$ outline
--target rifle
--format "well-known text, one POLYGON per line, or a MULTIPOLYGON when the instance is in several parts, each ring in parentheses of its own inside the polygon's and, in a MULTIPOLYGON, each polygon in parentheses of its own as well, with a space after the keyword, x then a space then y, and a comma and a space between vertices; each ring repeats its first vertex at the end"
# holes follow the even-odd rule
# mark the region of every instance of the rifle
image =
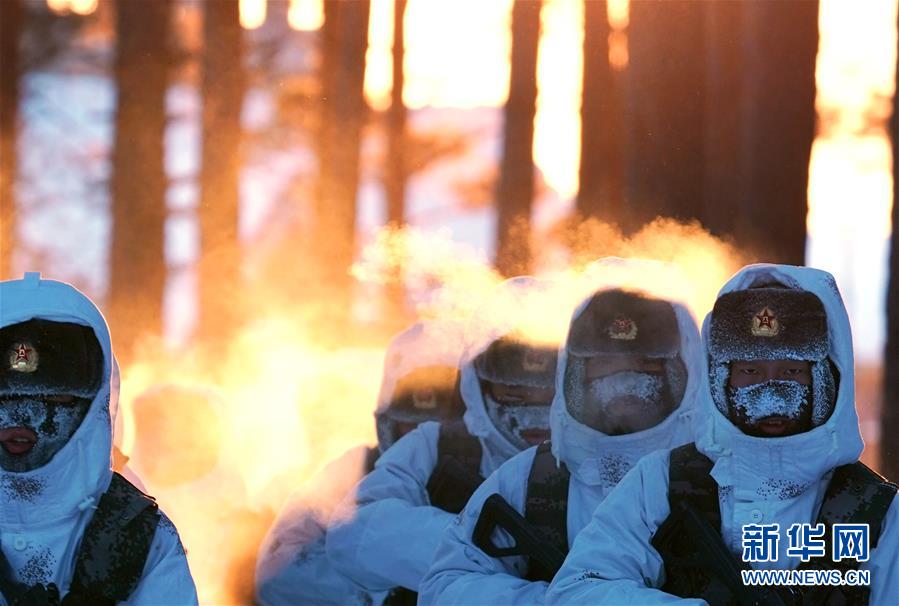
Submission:
POLYGON ((672 512, 653 537, 652 543, 664 558, 667 570, 669 566, 677 568, 682 566, 706 571, 710 579, 708 587, 701 597, 711 604, 725 604, 735 600, 741 606, 790 606, 801 603, 801 593, 791 587, 773 587, 744 585, 741 572, 745 567, 727 548, 717 530, 688 502, 680 501, 680 510, 672 512), (685 556, 673 554, 669 547, 684 537, 689 537, 692 552, 685 556))
POLYGON ((520 514, 497 492, 487 498, 483 505, 473 533, 473 543, 488 555, 496 558, 521 555, 530 557, 553 574, 560 569, 567 555, 550 543, 520 514), (502 548, 493 543, 491 536, 496 528, 504 530, 516 541, 512 547, 502 548))

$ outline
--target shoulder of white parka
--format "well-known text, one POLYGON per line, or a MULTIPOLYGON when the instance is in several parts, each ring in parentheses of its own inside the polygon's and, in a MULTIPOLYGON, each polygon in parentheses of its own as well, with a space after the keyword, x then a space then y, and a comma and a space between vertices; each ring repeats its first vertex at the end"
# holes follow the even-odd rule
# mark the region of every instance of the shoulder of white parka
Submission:
POLYGON ((267 576, 269 569, 285 564, 288 558, 296 557, 304 545, 309 544, 324 536, 330 516, 339 503, 345 498, 365 473, 365 462, 371 447, 359 444, 328 463, 287 498, 260 545, 257 560, 257 576, 267 576))
MULTIPOLYGON (((519 570, 524 558, 520 556, 497 558, 487 556, 475 545, 472 535, 485 501, 492 493, 500 494, 515 511, 524 514, 528 477, 537 449, 532 446, 508 459, 479 486, 453 524, 448 525, 426 575, 419 588, 419 604, 471 604, 538 603, 546 587, 546 583, 531 583, 521 578, 519 570)), ((494 534, 493 541, 500 547, 511 547, 513 542, 504 532, 494 534)))
POLYGON ((655 426, 640 432, 616 436, 605 435, 579 422, 569 413, 564 392, 567 357, 567 338, 559 350, 555 394, 551 409, 552 451, 557 460, 564 462, 570 471, 577 475, 582 466, 591 462, 600 452, 624 448, 632 448, 647 453, 660 449, 665 449, 689 442, 693 438, 692 420, 703 379, 699 334, 695 319, 686 304, 688 279, 676 266, 658 261, 609 257, 594 262, 585 272, 584 298, 571 315, 569 326, 583 313, 592 296, 599 292, 620 288, 669 302, 675 311, 680 337, 680 357, 687 370, 687 383, 681 403, 664 421, 655 426))
POLYGON ((112 433, 117 412, 118 392, 118 381, 112 382, 115 365, 108 327, 100 311, 86 296, 70 285, 57 281, 40 279, 38 274, 28 273, 23 280, 3 281, 0 285, 0 325, 7 326, 35 318, 80 324, 92 328, 102 350, 104 361, 102 384, 84 420, 67 444, 44 467, 28 472, 14 474, 17 479, 33 478, 46 487, 38 502, 20 502, 13 499, 4 499, 0 509, 0 523, 23 523, 66 516, 82 503, 95 503, 106 489, 111 479, 112 433))
POLYGON ((448 320, 444 321, 433 320, 417 322, 394 336, 389 343, 385 354, 381 384, 377 400, 377 412, 383 412, 391 403, 398 380, 415 369, 430 366, 448 366, 457 367, 462 349, 463 328, 460 323, 448 320))
MULTIPOLYGON (((855 402, 854 358, 850 322, 840 293, 832 274, 813 268, 771 264, 755 264, 744 267, 723 286, 718 296, 748 288, 761 279, 773 279, 790 287, 805 290, 817 296, 823 304, 827 318, 829 346, 829 357, 840 373, 839 387, 834 412, 824 424, 807 432, 783 438, 754 438, 741 432, 715 406, 710 393, 708 378, 709 368, 707 356, 703 356, 703 388, 700 393, 696 426, 697 448, 715 462, 723 454, 729 454, 737 449, 759 450, 764 446, 789 448, 817 444, 826 454, 806 463, 820 468, 821 475, 837 466, 857 461, 864 447, 861 436, 855 402)), ((711 312, 705 318, 702 331, 703 344, 707 352, 711 312)))
POLYGON ((404 436, 380 456, 373 471, 362 479, 335 509, 331 516, 325 538, 328 559, 338 571, 369 591, 378 592, 399 585, 416 588, 440 537, 452 515, 436 507, 430 506, 427 490, 428 481, 436 465, 439 423, 426 421, 404 436))
POLYGON ((255 576, 256 598, 260 604, 269 604, 308 600, 324 603, 344 603, 358 591, 349 580, 335 570, 327 558, 324 541, 329 518, 333 510, 362 477, 370 446, 358 445, 330 462, 288 497, 259 547, 255 576))
POLYGON ((126 601, 120 602, 121 606, 155 606, 161 604, 177 604, 187 606, 199 604, 197 592, 180 538, 171 520, 163 513, 152 542, 142 576, 138 585, 126 601))
POLYGON ((460 365, 460 392, 466 408, 463 419, 470 434, 479 438, 483 449, 481 471, 485 477, 521 450, 499 432, 489 417, 474 364, 475 358, 488 348, 490 344, 515 330, 513 309, 515 305, 534 293, 548 289, 550 284, 529 276, 519 276, 507 280, 500 284, 481 307, 473 313, 465 334, 465 340, 460 365))

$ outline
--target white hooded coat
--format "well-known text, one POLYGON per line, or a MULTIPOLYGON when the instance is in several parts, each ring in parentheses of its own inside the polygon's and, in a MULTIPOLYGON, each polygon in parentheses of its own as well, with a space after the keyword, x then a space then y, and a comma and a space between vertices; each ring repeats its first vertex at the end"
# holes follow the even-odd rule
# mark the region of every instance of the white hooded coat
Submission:
MULTIPOLYGON (((696 447, 715 463, 711 473, 718 485, 722 537, 734 556, 740 558, 743 525, 779 523, 781 537, 778 561, 753 563, 757 569, 796 569, 801 560, 786 555, 786 531, 793 523, 814 523, 834 467, 857 461, 863 447, 855 406, 853 352, 848 318, 835 282, 829 273, 809 268, 765 264, 748 266, 736 274, 722 289, 719 295, 748 288, 763 278, 771 278, 787 286, 812 292, 821 300, 826 311, 829 335, 829 355, 841 376, 834 412, 824 424, 798 435, 776 438, 751 437, 741 432, 715 407, 708 385, 708 361, 704 356, 704 385, 699 395, 696 431, 696 447)), ((589 524, 576 539, 564 565, 554 579, 547 594, 547 604, 621 604, 706 603, 698 599, 684 600, 658 590, 666 582, 661 558, 650 542, 655 532, 669 515, 668 490, 669 452, 658 452, 643 459, 622 481, 616 490, 597 508, 589 524)), ((887 512, 879 544, 862 568, 871 570, 871 604, 899 604, 899 583, 894 576, 899 568, 899 498, 887 512)), ((703 340, 707 347, 710 316, 703 325, 703 340)))
MULTIPOLYGON (((258 603, 263 606, 307 603, 340 605, 359 604, 379 603, 384 596, 371 596, 335 568, 328 559, 325 547, 327 523, 336 505, 347 496, 366 470, 366 461, 371 447, 360 445, 349 450, 326 466, 297 491, 289 497, 260 546, 256 572, 256 595, 258 603)), ((417 369, 429 366, 457 366, 460 347, 460 329, 449 322, 428 322, 415 324, 397 335, 391 342, 386 353, 382 382, 378 397, 377 412, 385 411, 393 400, 398 380, 417 369)))
MULTIPOLYGON (((688 378, 683 398, 676 409, 658 425, 636 433, 613 436, 605 435, 577 421, 568 411, 564 387, 568 351, 566 345, 560 349, 556 377, 556 390, 551 410, 552 452, 571 472, 568 494, 567 527, 569 546, 580 530, 587 524, 594 509, 613 489, 623 474, 645 455, 658 449, 675 447, 691 440, 691 420, 700 369, 699 336, 695 321, 685 307, 674 305, 680 333, 680 356, 687 370, 688 378)), ((419 604, 542 604, 548 584, 542 581, 533 582, 526 580, 527 558, 519 556, 498 558, 490 557, 472 543, 472 535, 484 502, 491 494, 498 493, 517 511, 524 515, 528 478, 537 448, 533 447, 517 455, 504 464, 480 486, 455 522, 446 531, 431 567, 421 585, 419 604)), ((501 548, 514 543, 502 530, 492 538, 501 548)), ((586 307, 587 298, 572 315, 572 324, 586 307)))
POLYGON ((261 606, 287 605, 292 604, 351 605, 371 603, 368 593, 357 587, 330 564, 325 550, 326 526, 334 505, 346 496, 364 472, 366 461, 371 447, 360 444, 329 463, 300 489, 288 498, 261 544, 257 560, 255 590, 257 603, 261 606))
MULTIPOLYGON (((40 279, 38 274, 27 274, 24 280, 0 282, 0 325, 7 326, 35 318, 80 324, 92 328, 103 352, 104 366, 102 384, 83 421, 71 438, 47 464, 35 470, 19 473, 0 471, 0 544, 18 580, 27 584, 56 583, 62 597, 68 592, 82 535, 98 502, 111 481, 112 429, 116 413, 117 393, 110 393, 114 362, 108 328, 102 315, 90 300, 68 284, 40 279)), ((142 576, 126 605, 197 604, 197 595, 182 545, 173 524, 163 514, 151 545, 142 576)))
MULTIPOLYGON (((400 585, 416 591, 429 566, 445 529, 456 516, 430 504, 427 488, 428 481, 437 464, 439 423, 429 422, 422 424, 401 439, 380 457, 372 473, 365 477, 335 512, 327 538, 328 557, 336 568, 370 591, 384 591, 400 585)), ((513 330, 514 326, 493 327, 468 333, 460 367, 460 391, 465 404, 464 422, 470 434, 478 438, 482 449, 480 473, 485 478, 519 450, 500 433, 489 418, 474 365, 475 358, 493 342, 513 330)), ((500 288, 514 296, 527 297, 530 290, 539 286, 533 278, 520 277, 507 280, 500 288)))

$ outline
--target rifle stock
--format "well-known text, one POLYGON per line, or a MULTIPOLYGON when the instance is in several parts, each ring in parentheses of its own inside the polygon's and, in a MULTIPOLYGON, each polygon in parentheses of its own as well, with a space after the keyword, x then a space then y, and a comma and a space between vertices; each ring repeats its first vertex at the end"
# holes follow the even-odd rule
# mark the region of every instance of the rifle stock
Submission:
POLYGON ((674 556, 670 554, 665 556, 665 562, 672 565, 676 569, 678 565, 685 565, 706 570, 711 580, 710 589, 711 595, 695 597, 703 597, 713 604, 729 602, 728 595, 742 606, 791 606, 796 603, 797 593, 790 588, 781 588, 786 595, 782 595, 775 587, 744 585, 741 572, 746 567, 729 551, 718 532, 694 507, 682 500, 680 511, 673 512, 658 530, 652 542, 656 549, 662 551, 661 546, 673 544, 675 536, 691 537, 691 544, 695 547, 692 558, 674 556), (722 585, 716 594, 715 581, 722 585), (721 589, 727 589, 722 594, 721 589))
POLYGON ((492 557, 527 556, 538 562, 553 574, 560 569, 567 555, 545 540, 533 526, 520 514, 498 493, 494 493, 486 499, 483 505, 473 533, 473 543, 488 555, 492 557), (505 548, 498 547, 491 539, 492 532, 498 527, 505 531, 515 540, 514 546, 505 548))

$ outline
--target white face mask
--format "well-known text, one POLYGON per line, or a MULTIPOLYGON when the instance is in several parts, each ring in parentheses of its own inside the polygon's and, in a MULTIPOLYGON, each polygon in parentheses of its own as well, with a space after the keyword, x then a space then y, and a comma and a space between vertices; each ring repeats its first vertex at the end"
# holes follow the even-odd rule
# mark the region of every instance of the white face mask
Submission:
POLYGON ((629 371, 623 371, 589 381, 586 390, 586 408, 592 411, 591 417, 595 422, 588 424, 593 428, 610 435, 616 435, 636 432, 653 426, 662 420, 670 411, 669 398, 665 397, 665 378, 658 374, 629 371))
POLYGON ((798 419, 808 407, 811 394, 811 387, 794 381, 771 380, 766 382, 742 387, 728 387, 728 397, 731 405, 739 415, 745 417, 750 424, 755 424, 766 417, 779 416, 791 419, 798 419))
POLYGON ((528 439, 529 434, 545 433, 548 439, 550 423, 550 404, 529 405, 513 404, 502 404, 493 399, 489 394, 485 393, 483 395, 487 413, 494 426, 510 443, 522 450, 534 445, 534 441, 528 439))

